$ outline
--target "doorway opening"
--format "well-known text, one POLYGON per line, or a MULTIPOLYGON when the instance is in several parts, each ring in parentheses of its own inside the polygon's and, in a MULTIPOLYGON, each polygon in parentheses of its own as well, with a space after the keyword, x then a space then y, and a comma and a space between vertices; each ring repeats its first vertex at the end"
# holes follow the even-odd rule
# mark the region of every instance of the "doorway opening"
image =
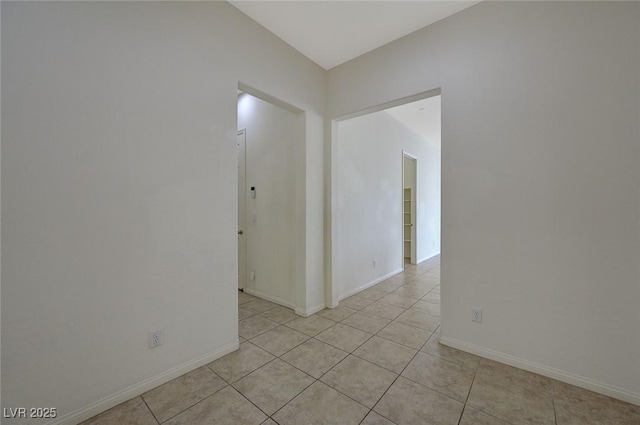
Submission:
POLYGON ((301 200, 297 192, 299 168, 297 164, 301 143, 304 139, 304 116, 303 111, 239 83, 237 105, 237 124, 238 196, 237 201, 238 221, 238 288, 246 293, 292 309, 296 309, 296 276, 299 260, 300 230, 294 225, 301 200))
POLYGON ((246 248, 246 237, 244 233, 246 228, 246 129, 238 130, 237 137, 237 162, 238 184, 238 228, 237 232, 238 236, 238 289, 244 292, 246 285, 247 275, 246 248))
POLYGON ((409 153, 403 151, 402 183, 402 205, 403 213, 402 226, 403 248, 403 263, 417 264, 417 259, 416 254, 417 250, 416 229, 416 205, 417 183, 417 158, 409 153))
MULTIPOLYGON (((441 233, 441 98, 439 90, 434 90, 335 119, 332 124, 331 163, 331 261, 330 304, 335 305, 341 300, 400 274, 416 276, 431 267, 434 261, 439 261, 441 233), (412 266, 411 270, 405 270, 405 258, 412 266)), ((398 284, 404 284, 405 276, 397 276, 398 284)))

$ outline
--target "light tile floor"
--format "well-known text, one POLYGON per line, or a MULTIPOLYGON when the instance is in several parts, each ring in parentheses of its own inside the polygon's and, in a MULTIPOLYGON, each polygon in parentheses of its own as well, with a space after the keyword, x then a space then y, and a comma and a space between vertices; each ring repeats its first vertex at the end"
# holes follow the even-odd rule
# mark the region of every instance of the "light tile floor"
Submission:
POLYGON ((174 425, 274 425, 359 425, 640 425, 640 407, 635 406, 518 369, 491 361, 439 344, 440 286, 439 257, 414 266, 406 265, 404 272, 341 302, 339 307, 322 311, 308 318, 297 317, 291 310, 239 292, 239 332, 241 344, 239 350, 88 420, 85 425, 169 424, 174 425))

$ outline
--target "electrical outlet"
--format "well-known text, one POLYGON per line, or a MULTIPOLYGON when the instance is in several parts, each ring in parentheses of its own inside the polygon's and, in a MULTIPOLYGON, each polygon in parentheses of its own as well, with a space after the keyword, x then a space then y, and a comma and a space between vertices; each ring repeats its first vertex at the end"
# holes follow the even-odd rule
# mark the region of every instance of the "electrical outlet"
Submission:
POLYGON ((250 279, 251 281, 255 281, 255 270, 251 270, 250 273, 250 279))
POLYGON ((481 323, 482 321, 482 309, 480 308, 473 308, 472 311, 472 321, 481 323))
POLYGON ((149 331, 148 338, 149 336, 149 348, 154 348, 160 346, 163 342, 163 338, 162 331, 163 330, 159 329, 157 330, 149 331))
POLYGON ((376 260, 373 260, 373 268, 376 268, 376 260))

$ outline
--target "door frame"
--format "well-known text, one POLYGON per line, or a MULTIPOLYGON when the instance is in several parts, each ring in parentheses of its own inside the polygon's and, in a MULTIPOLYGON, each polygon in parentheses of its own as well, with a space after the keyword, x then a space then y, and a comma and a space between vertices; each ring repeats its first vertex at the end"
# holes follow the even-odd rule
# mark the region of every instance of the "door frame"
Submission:
POLYGON ((414 161, 414 174, 412 183, 413 189, 411 193, 411 220, 412 224, 411 229, 410 256, 409 254, 410 263, 414 265, 417 264, 417 228, 418 224, 417 215, 417 193, 418 189, 417 185, 418 157, 404 150, 402 152, 401 201, 402 209, 401 223, 402 229, 402 267, 404 268, 405 255, 404 250, 404 197, 405 165, 405 158, 414 161))
POLYGON ((341 115, 327 117, 330 121, 327 126, 330 141, 326 145, 324 158, 326 162, 325 169, 327 178, 325 200, 325 242, 326 246, 325 271, 326 281, 325 285, 326 303, 328 307, 338 306, 340 290, 338 278, 333 266, 337 261, 337 254, 336 243, 338 230, 333 224, 339 201, 337 197, 337 165, 339 161, 338 153, 339 135, 339 122, 380 111, 442 94, 440 87, 373 105, 341 115))
POLYGON ((237 154, 238 168, 237 172, 238 182, 238 188, 237 192, 238 196, 237 202, 238 214, 238 221, 237 225, 238 235, 238 247, 237 251, 238 255, 238 289, 244 291, 247 281, 247 242, 246 234, 247 230, 246 223, 246 129, 237 130, 237 154), (244 199, 244 210, 241 212, 240 203, 244 199), (240 136, 242 136, 242 147, 240 141, 240 136), (244 174, 242 180, 241 173, 244 174))

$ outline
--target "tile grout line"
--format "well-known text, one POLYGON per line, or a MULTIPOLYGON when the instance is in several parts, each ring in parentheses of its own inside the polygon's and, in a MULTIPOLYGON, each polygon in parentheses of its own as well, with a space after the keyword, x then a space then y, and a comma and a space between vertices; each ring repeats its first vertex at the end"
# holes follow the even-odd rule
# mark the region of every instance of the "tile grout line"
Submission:
MULTIPOLYGON (((326 344, 347 353, 347 355, 337 363, 334 366, 324 373, 311 384, 309 386, 313 385, 314 383, 318 381, 323 384, 343 395, 357 403, 361 405, 363 404, 354 399, 350 396, 344 393, 338 389, 331 386, 323 382, 321 379, 332 370, 340 364, 342 363, 351 355, 368 363, 372 365, 380 367, 392 373, 396 374, 396 372, 387 369, 371 362, 354 354, 355 351, 375 336, 384 339, 393 343, 396 343, 404 347, 406 347, 416 351, 412 357, 400 373, 396 377, 393 381, 374 405, 373 407, 369 408, 363 405, 366 408, 368 408, 368 412, 365 415, 360 423, 365 420, 368 415, 373 411, 373 409, 377 404, 384 396, 391 387, 397 380, 402 374, 406 368, 421 351, 418 349, 401 344, 387 339, 377 335, 377 333, 371 334, 370 333, 370 337, 353 350, 350 352, 343 350, 328 342, 317 339, 316 337, 322 333, 330 329, 335 326, 335 324, 326 329, 311 337, 310 339, 315 339, 315 340, 326 344)), ((293 401, 296 397, 300 395, 304 390, 303 390, 278 410, 279 411, 293 401)), ((335 323, 340 323, 344 325, 363 332, 369 333, 361 329, 341 323, 343 321, 339 321, 335 323)), ((362 312, 361 311, 368 306, 366 306, 360 309, 353 309, 357 312, 341 320, 345 320, 358 312, 362 312)), ((431 331, 431 333, 425 342, 426 343, 435 333, 439 327, 438 325, 435 330, 431 331)), ((402 309, 406 312, 410 307, 406 307, 396 306, 402 309)), ((413 302, 412 306, 420 300, 421 298, 413 302)), ((396 319, 392 319, 387 326, 393 321, 396 319)), ((386 327, 386 326, 378 331, 379 332, 386 327)), ((374 299, 373 302, 377 302, 374 299)), ((413 328, 413 326, 407 325, 413 328)), ((423 330, 419 328, 415 329, 423 330)), ((389 319, 384 318, 388 321, 389 319)), ((273 414, 270 418, 272 419, 273 414)), ((384 304, 389 304, 388 302, 384 304)), ((352 306, 348 308, 353 308, 352 306)), ((278 412, 276 411, 274 415, 278 412)), ((368 304, 370 305, 374 303, 368 304)), ((331 320, 333 319, 328 319, 331 320)), ((303 343, 299 344, 300 345, 303 343)))
MULTIPOLYGON (((380 301, 378 300, 368 300, 373 302, 364 307, 357 309, 352 307, 346 306, 352 309, 356 310, 356 312, 338 321, 324 317, 323 318, 335 322, 330 327, 320 332, 313 336, 308 335, 303 332, 300 333, 310 337, 308 339, 293 347, 281 355, 279 356, 275 356, 275 358, 253 371, 233 382, 237 382, 254 372, 259 370, 271 363, 276 359, 279 359, 284 362, 305 374, 312 377, 314 380, 312 383, 303 389, 290 400, 277 410, 272 415, 268 415, 252 402, 238 390, 230 383, 227 385, 232 387, 236 391, 239 393, 253 405, 266 415, 270 419, 274 421, 273 416, 277 414, 281 410, 296 399, 303 392, 311 386, 318 382, 328 387, 359 404, 362 405, 362 404, 348 395, 343 393, 339 390, 321 381, 322 377, 323 377, 332 370, 347 359, 351 355, 368 363, 382 368, 391 372, 395 374, 395 372, 387 369, 381 366, 375 364, 369 361, 354 354, 353 353, 363 345, 365 344, 375 336, 411 349, 416 351, 416 352, 402 370, 396 377, 382 395, 371 408, 368 408, 368 411, 360 422, 364 421, 368 415, 372 412, 375 407, 402 374, 408 366, 415 358, 421 351, 421 348, 417 349, 388 339, 381 336, 379 336, 377 332, 372 334, 363 342, 350 352, 344 350, 330 343, 315 338, 322 333, 334 327, 338 323, 342 324, 351 328, 362 332, 369 333, 363 330, 347 324, 341 322, 363 310, 365 308, 374 303, 380 301), (327 371, 322 374, 320 378, 316 378, 310 375, 304 371, 289 363, 285 360, 280 358, 297 347, 309 341, 311 339, 319 341, 346 353, 348 354, 327 371)), ((382 318, 386 320, 391 320, 388 324, 378 331, 379 332, 381 331, 393 322, 402 314, 407 311, 420 300, 423 298, 421 297, 408 307, 399 306, 388 303, 383 303, 390 305, 401 308, 405 311, 393 319, 382 318)), ((280 323, 274 328, 272 328, 253 337, 252 339, 264 334, 280 326, 284 326, 295 331, 300 332, 299 330, 293 328, 285 325, 289 322, 280 323)), ((431 332, 425 343, 432 337, 440 326, 437 326, 435 330, 426 332, 431 332)), ((414 277, 414 278, 406 282, 402 285, 400 287, 404 286, 406 283, 416 279, 418 277, 414 277)), ((420 328, 415 328, 414 326, 408 325, 406 326, 424 331, 420 328)), ((256 315, 260 315, 265 312, 262 312, 249 317, 253 317, 256 315)), ((429 294, 434 288, 432 288, 425 296, 429 294)), ((252 343, 252 344, 261 349, 262 348, 252 343)), ((271 320, 263 316, 262 316, 264 319, 271 320)), ((251 342, 251 340, 246 340, 246 342, 251 342)), ((395 293, 395 289, 393 292, 387 294, 395 293)), ((274 355, 274 354, 269 352, 269 354, 274 355)), ((363 405, 363 407, 367 408, 368 407, 363 405)), ((438 315, 433 317, 439 317, 438 315)), ((269 351, 262 349, 267 352, 269 351)), ((411 299, 413 298, 405 297, 411 299)), ((422 347, 425 345, 423 343, 422 347)), ((417 383, 418 385, 422 384, 417 383)), ((396 294, 400 296, 402 295, 396 294)), ((266 312, 270 310, 266 310, 266 312)), ((379 415, 383 417, 385 416, 379 415)))
POLYGON ((227 383, 227 387, 228 386, 232 388, 264 414, 267 416, 267 419, 272 419, 272 416, 276 414, 280 410, 283 408, 304 391, 312 385, 318 380, 314 377, 290 364, 284 360, 279 357, 274 355, 274 359, 272 359, 263 365, 252 371, 243 376, 232 383, 227 383), (233 383, 236 383, 252 374, 253 373, 263 368, 274 361, 279 360, 296 369, 315 380, 299 392, 290 400, 281 407, 274 412, 273 415, 269 415, 253 402, 239 390, 233 386, 233 383))
POLYGON ((141 394, 140 396, 139 396, 147 408, 149 412, 150 412, 157 424, 160 424, 160 422, 146 401, 142 396, 141 394))
MULTIPOLYGON (((417 349, 416 352, 403 368, 398 375, 385 391, 382 395, 376 402, 367 415, 372 411, 374 411, 375 408, 388 392, 389 390, 397 381, 402 375, 402 374, 420 352, 421 349, 417 349)), ((437 330, 439 326, 431 334, 424 343, 421 348, 424 346, 437 330)), ((377 414, 393 423, 390 419, 379 413, 375 412, 377 414)), ((387 339, 380 336, 380 338, 387 339)), ((399 344, 404 346, 404 344, 399 344)), ((393 342, 395 341, 390 341, 393 342)))
POLYGON ((460 425, 460 423, 464 414, 465 409, 467 408, 467 404, 475 381, 478 370, 480 366, 480 361, 478 361, 478 363, 475 368, 473 377, 472 382, 470 386, 468 391, 467 396, 463 404, 463 409, 461 413, 460 417, 458 421, 458 425, 460 425))

